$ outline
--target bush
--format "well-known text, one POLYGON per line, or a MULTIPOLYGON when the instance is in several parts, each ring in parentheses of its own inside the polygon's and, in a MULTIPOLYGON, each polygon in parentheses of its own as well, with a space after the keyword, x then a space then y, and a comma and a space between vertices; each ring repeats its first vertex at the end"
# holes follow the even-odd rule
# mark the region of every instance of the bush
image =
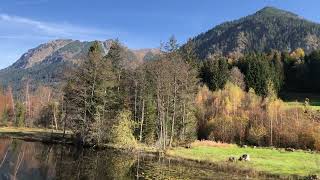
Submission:
POLYGON ((134 123, 131 118, 131 112, 127 110, 122 110, 118 115, 116 119, 116 123, 113 126, 111 132, 111 142, 117 145, 119 145, 123 147, 135 147, 137 144, 137 142, 133 134, 133 129, 134 123))

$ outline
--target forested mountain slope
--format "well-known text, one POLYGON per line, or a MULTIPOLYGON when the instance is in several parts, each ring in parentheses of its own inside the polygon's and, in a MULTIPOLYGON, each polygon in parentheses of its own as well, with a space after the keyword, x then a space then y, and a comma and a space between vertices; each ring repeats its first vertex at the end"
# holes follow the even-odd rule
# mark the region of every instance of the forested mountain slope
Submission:
POLYGON ((320 48, 320 25, 307 20, 293 13, 271 7, 266 7, 252 15, 247 16, 237 20, 221 24, 206 32, 199 35, 192 39, 195 45, 197 52, 202 59, 210 55, 220 55, 220 54, 233 57, 238 57, 249 52, 264 52, 272 50, 287 51, 291 51, 300 48, 304 49, 307 53, 320 48))

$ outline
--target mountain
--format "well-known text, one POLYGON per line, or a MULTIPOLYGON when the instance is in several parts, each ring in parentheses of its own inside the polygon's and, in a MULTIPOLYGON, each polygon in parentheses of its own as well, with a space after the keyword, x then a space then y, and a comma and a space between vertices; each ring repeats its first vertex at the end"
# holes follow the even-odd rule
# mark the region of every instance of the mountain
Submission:
MULTIPOLYGON (((28 50, 28 52, 24 54, 9 68, 20 69, 26 69, 31 68, 38 65, 45 64, 43 63, 49 64, 56 63, 62 61, 69 61, 75 63, 80 60, 84 59, 89 48, 93 42, 81 42, 77 40, 68 40, 61 39, 57 40, 42 44, 35 48, 28 50)), ((103 50, 102 53, 106 54, 113 40, 108 40, 100 43, 103 50)))
MULTIPOLYGON (((11 85, 17 92, 22 90, 28 80, 34 89, 40 85, 44 85, 58 88, 64 77, 65 71, 71 67, 77 64, 85 59, 87 55, 89 47, 92 45, 93 41, 84 41, 65 39, 59 39, 43 44, 42 44, 35 48, 29 50, 25 53, 12 65, 6 69, 0 70, 0 85, 6 86, 11 85)), ((159 51, 155 49, 131 50, 123 46, 127 66, 133 68, 144 62, 144 57, 150 53, 155 54, 159 51)), ((104 41, 99 41, 102 53, 106 56, 113 41, 114 40, 108 40, 104 41)))
MULTIPOLYGON (((309 21, 293 13, 272 7, 266 7, 253 14, 234 21, 227 22, 217 26, 212 29, 193 38, 191 41, 195 47, 196 52, 201 59, 213 55, 223 55, 236 58, 248 52, 263 52, 272 50, 287 51, 291 51, 298 48, 303 48, 307 53, 313 50, 320 49, 320 25, 316 23, 309 21)), ((40 45, 24 54, 11 66, 0 71, 0 84, 6 86, 11 85, 17 91, 21 90, 27 80, 32 82, 34 88, 40 85, 47 85, 57 87, 64 78, 65 70, 77 64, 85 59, 89 48, 93 42, 64 39, 59 39, 40 45)), ((133 50, 123 47, 128 67, 134 68, 144 61, 158 59, 159 49, 149 49, 133 50)), ((113 40, 100 41, 103 54, 107 54, 113 40)))
POLYGON ((316 23, 307 20, 293 13, 272 7, 266 7, 253 14, 237 20, 224 23, 219 25, 208 31, 197 36, 192 39, 194 45, 197 53, 202 58, 212 55, 223 55, 233 57, 238 57, 249 52, 263 52, 272 50, 287 51, 291 51, 302 47, 307 53, 320 48, 320 25, 316 23))

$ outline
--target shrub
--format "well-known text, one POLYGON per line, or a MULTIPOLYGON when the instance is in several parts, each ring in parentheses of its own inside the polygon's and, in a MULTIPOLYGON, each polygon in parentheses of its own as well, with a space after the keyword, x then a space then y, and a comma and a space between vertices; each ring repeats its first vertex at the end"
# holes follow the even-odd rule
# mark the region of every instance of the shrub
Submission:
POLYGON ((127 110, 122 110, 118 115, 116 119, 116 123, 113 126, 111 132, 111 142, 117 145, 119 145, 123 147, 135 147, 137 144, 137 142, 133 134, 133 127, 134 123, 131 118, 131 112, 127 110))

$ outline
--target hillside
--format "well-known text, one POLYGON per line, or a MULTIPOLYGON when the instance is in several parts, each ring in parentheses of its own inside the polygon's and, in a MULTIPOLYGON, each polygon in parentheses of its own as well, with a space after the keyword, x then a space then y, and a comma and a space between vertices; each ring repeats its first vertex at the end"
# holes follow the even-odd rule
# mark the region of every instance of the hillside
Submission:
POLYGON ((202 59, 210 55, 215 55, 220 54, 233 57, 238 57, 245 53, 254 51, 259 52, 269 51, 273 49, 283 51, 290 51, 300 47, 309 52, 320 48, 320 25, 307 20, 293 13, 271 7, 265 7, 254 14, 241 18, 241 19, 221 24, 206 32, 199 35, 192 39, 196 47, 196 51, 202 59))
MULTIPOLYGON (((4 86, 12 85, 15 91, 19 91, 23 89, 27 80, 31 82, 32 87, 35 88, 41 85, 56 87, 61 83, 64 78, 65 70, 77 64, 85 59, 89 48, 92 45, 93 41, 90 42, 86 41, 82 42, 77 40, 63 39, 59 39, 40 45, 37 47, 29 50, 18 59, 14 64, 7 68, 0 71, 0 84, 4 86)), ((125 47, 123 47, 128 67, 135 67, 144 61, 145 56, 159 52, 155 49, 131 50, 125 47)), ((107 54, 113 40, 108 40, 104 41, 99 41, 102 49, 103 55, 107 54)))

